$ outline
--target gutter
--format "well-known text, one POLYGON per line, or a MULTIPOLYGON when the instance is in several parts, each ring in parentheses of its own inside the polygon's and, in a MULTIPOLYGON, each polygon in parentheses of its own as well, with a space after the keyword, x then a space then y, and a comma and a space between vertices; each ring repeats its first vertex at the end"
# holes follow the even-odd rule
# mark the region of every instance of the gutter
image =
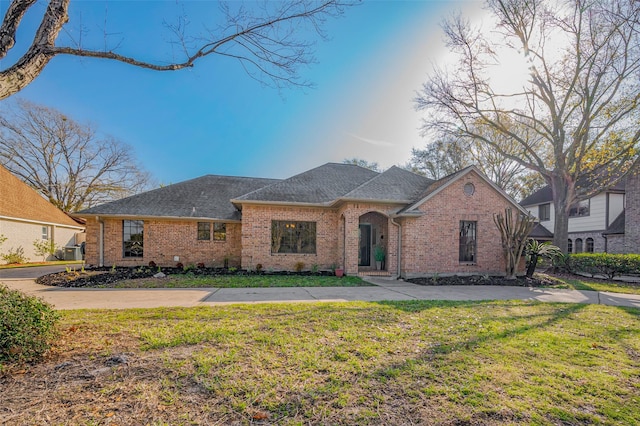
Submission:
POLYGON ((401 271, 401 265, 402 243, 402 227, 400 223, 396 222, 395 221, 395 217, 390 216, 390 219, 389 217, 391 223, 398 228, 397 249, 397 278, 400 278, 402 276, 401 271))
POLYGON ((99 217, 101 216, 96 216, 96 220, 97 220, 99 224, 98 247, 98 259, 99 267, 103 267, 104 265, 104 221, 99 217))

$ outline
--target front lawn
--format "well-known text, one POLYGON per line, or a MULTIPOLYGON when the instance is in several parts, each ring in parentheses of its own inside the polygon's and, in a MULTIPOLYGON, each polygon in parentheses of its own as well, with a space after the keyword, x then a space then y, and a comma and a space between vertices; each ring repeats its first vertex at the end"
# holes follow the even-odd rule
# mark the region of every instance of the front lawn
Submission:
POLYGON ((62 312, 62 333, 50 358, 39 365, 7 366, 1 378, 0 422, 11 424, 163 424, 180 425, 203 424, 423 424, 496 425, 519 424, 593 424, 626 425, 640 423, 640 310, 593 305, 516 302, 406 302, 364 303, 270 304, 168 309, 62 312))
POLYGON ((358 277, 346 276, 339 278, 334 276, 290 275, 229 275, 207 276, 195 276, 187 274, 183 275, 170 275, 164 278, 149 278, 119 281, 112 284, 100 285, 95 287, 130 288, 235 288, 290 287, 344 287, 367 286, 372 285, 358 277))

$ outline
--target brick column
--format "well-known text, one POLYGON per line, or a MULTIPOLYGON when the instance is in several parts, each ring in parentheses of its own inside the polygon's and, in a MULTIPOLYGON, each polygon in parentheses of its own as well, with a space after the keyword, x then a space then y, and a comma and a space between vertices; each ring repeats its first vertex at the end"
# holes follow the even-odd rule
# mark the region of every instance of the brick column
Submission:
POLYGON ((640 166, 637 162, 627 179, 625 190, 625 244, 627 253, 640 253, 640 170, 637 170, 640 166))

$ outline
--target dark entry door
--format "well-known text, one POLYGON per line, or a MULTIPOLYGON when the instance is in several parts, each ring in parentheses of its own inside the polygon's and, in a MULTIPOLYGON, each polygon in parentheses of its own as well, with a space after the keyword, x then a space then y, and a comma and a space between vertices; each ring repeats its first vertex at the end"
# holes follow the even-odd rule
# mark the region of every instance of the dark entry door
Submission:
POLYGON ((359 266, 371 266, 371 225, 367 224, 360 224, 359 227, 359 266))

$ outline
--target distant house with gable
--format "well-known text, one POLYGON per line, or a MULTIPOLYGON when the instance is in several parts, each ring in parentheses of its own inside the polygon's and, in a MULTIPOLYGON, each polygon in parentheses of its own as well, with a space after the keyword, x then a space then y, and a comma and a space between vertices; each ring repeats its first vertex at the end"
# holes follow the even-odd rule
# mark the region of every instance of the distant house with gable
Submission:
POLYGON ((172 266, 179 262, 186 265, 222 266, 225 262, 248 269, 293 270, 302 263, 304 269, 340 267, 349 275, 375 273, 406 277, 439 274, 505 274, 501 237, 492 217, 508 208, 526 213, 517 203, 473 166, 436 181, 396 167, 380 173, 354 165, 329 163, 283 180, 209 175, 178 183, 80 211, 74 215, 87 220, 86 262, 92 265, 146 265, 150 263, 172 266), (382 270, 376 271, 375 252, 385 252, 382 270))
POLYGON ((23 250, 27 261, 43 261, 42 256, 38 256, 34 251, 34 241, 53 241, 55 245, 61 248, 78 244, 84 240, 84 226, 80 223, 53 205, 34 190, 0 165, 0 234, 8 239, 0 246, 0 254, 6 253, 10 250, 17 250, 20 246, 23 250))
MULTIPOLYGON (((616 185, 601 192, 588 199, 580 200, 572 206, 569 214, 568 253, 595 252, 622 253, 640 253, 640 175, 637 162, 625 179, 616 185)), ((533 194, 521 201, 521 205, 540 221, 532 233, 536 239, 547 240, 553 239, 555 210, 550 186, 545 186, 533 194)))

